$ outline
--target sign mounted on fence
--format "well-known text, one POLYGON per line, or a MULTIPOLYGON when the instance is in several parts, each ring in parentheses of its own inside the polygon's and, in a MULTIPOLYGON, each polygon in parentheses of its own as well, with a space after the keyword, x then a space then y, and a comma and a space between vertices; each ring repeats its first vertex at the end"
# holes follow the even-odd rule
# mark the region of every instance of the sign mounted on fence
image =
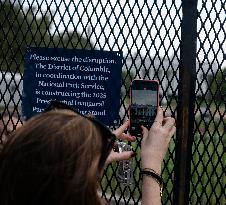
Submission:
POLYGON ((60 101, 75 108, 84 115, 94 115, 98 119, 108 125, 112 125, 118 122, 119 117, 121 81, 122 59, 122 52, 107 51, 85 50, 54 48, 28 48, 25 54, 25 70, 23 78, 23 96, 22 101, 23 115, 26 121, 28 119, 37 113, 42 112, 51 100, 55 100, 60 101))

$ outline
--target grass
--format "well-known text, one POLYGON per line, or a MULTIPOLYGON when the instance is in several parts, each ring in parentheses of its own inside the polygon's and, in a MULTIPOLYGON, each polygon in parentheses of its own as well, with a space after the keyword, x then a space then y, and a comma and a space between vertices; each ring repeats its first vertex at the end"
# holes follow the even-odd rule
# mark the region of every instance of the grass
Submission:
POLYGON ((192 148, 193 158, 192 166, 191 167, 192 179, 190 187, 191 191, 190 194, 191 204, 198 204, 202 205, 207 204, 222 204, 222 205, 226 203, 226 199, 224 198, 225 194, 225 189, 224 187, 226 183, 226 178, 225 174, 226 166, 226 155, 224 151, 225 144, 225 133, 224 136, 214 135, 213 136, 207 135, 203 137, 196 135, 192 148))
MULTIPOLYGON (((225 177, 226 164, 226 155, 223 148, 226 146, 226 134, 222 125, 217 132, 211 129, 216 127, 210 124, 209 129, 211 130, 205 134, 201 135, 198 133, 195 134, 194 141, 192 148, 192 153, 193 157, 191 165, 191 172, 192 178, 190 184, 190 204, 208 204, 213 205, 217 204, 222 205, 226 204, 225 194, 226 175, 225 177)), ((134 183, 128 187, 122 185, 116 180, 115 173, 117 168, 116 164, 109 166, 105 173, 107 174, 103 179, 101 185, 102 185, 102 189, 109 193, 120 195, 130 198, 134 202, 141 200, 141 181, 139 173, 140 154, 140 148, 136 143, 132 143, 134 150, 137 148, 136 152, 138 153, 134 161, 134 165, 138 165, 134 171, 134 183)), ((162 200, 163 204, 172 204, 173 194, 174 167, 175 147, 174 140, 172 140, 170 144, 169 149, 164 160, 164 164, 162 176, 164 183, 163 195, 162 200)))

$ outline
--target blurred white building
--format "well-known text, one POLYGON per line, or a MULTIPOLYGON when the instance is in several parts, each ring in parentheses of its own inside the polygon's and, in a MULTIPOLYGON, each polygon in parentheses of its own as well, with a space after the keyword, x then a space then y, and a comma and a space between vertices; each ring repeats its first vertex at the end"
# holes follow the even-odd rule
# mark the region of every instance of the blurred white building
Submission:
POLYGON ((20 108, 21 104, 21 99, 23 86, 22 77, 19 73, 1 72, 0 73, 0 106, 2 107, 6 107, 10 108, 14 107, 18 105, 20 108))
MULTIPOLYGON (((178 57, 161 59, 158 57, 152 58, 154 59, 148 58, 138 58, 138 56, 135 60, 130 58, 127 59, 125 69, 135 74, 135 78, 148 79, 154 79, 160 81, 160 95, 164 96, 163 101, 166 96, 178 95, 178 91, 179 73, 179 61, 178 57)), ((210 62, 204 61, 206 62, 197 62, 196 65, 197 80, 196 81, 196 96, 202 96, 206 94, 208 90, 208 80, 207 76, 210 74, 213 75, 217 71, 218 67, 216 62, 210 62)))
MULTIPOLYGON (((134 74, 136 78, 147 79, 154 79, 160 81, 160 95, 163 96, 161 101, 166 102, 168 96, 177 96, 178 88, 177 89, 179 78, 179 59, 176 57, 172 59, 168 58, 161 59, 157 57, 153 58, 136 58, 127 58, 126 63, 123 68, 129 71, 134 74)), ((0 72, 0 107, 13 107, 16 105, 21 106, 21 99, 23 87, 22 76, 18 73, 13 74, 9 72, 0 72)), ((207 94, 208 88, 208 80, 207 76, 210 74, 213 75, 217 71, 218 67, 216 62, 197 62, 196 73, 197 71, 196 90, 197 96, 202 96, 207 94)))

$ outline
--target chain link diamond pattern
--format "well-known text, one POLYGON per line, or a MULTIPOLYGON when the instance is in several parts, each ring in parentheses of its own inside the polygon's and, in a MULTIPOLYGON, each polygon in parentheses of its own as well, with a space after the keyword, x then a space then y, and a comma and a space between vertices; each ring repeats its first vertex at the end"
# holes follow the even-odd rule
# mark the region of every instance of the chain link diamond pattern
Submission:
MULTIPOLYGON (((23 57, 26 47, 34 46, 39 47, 56 47, 86 49, 122 50, 124 55, 123 62, 120 118, 122 122, 128 119, 129 93, 129 85, 134 78, 155 79, 160 81, 160 100, 166 114, 177 118, 177 113, 180 49, 180 26, 182 18, 182 10, 181 1, 168 0, 156 1, 129 0, 121 1, 114 0, 110 1, 104 0, 97 1, 85 0, 81 1, 57 0, 6 0, 0 2, 0 61, 1 73, 0 105, 1 117, 0 144, 3 146, 8 128, 15 129, 18 124, 22 122, 21 112, 22 79, 24 67, 23 57)), ((222 48, 226 35, 225 31, 226 19, 220 16, 225 16, 225 0, 208 0, 199 2, 198 7, 198 21, 197 39, 198 43, 197 56, 197 75, 194 141, 192 152, 193 156, 192 160, 190 190, 190 204, 225 204, 225 179, 226 161, 225 150, 226 136, 225 132, 226 122, 225 102, 226 90, 225 82, 226 70, 223 66, 225 55, 222 48)), ((100 187, 102 196, 114 204, 139 204, 141 199, 140 154, 134 158, 134 180, 132 186, 123 186, 116 179, 117 164, 111 164, 105 171, 100 187)), ((162 204, 173 204, 173 191, 175 148, 176 139, 174 138, 171 143, 166 157, 165 157, 162 175, 164 184, 162 204)), ((132 144, 134 151, 140 152, 140 140, 132 144)))
POLYGON ((202 1, 198 7, 198 17, 197 21, 198 25, 197 33, 198 31, 197 40, 198 45, 197 52, 197 65, 196 100, 195 121, 194 140, 192 152, 193 157, 192 162, 191 173, 192 179, 190 183, 190 204, 225 204, 226 195, 225 188, 226 177, 224 171, 226 168, 226 157, 225 152, 226 138, 226 134, 225 130, 226 124, 225 98, 226 90, 225 84, 226 68, 223 64, 225 60, 222 46, 225 41, 225 28, 226 22, 225 18, 221 18, 221 15, 225 15, 225 1, 202 1))

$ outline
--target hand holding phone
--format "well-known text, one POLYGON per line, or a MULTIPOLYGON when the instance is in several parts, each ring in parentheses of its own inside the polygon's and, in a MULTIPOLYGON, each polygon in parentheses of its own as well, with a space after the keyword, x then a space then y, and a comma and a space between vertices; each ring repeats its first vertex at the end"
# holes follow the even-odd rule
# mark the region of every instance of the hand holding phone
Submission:
POLYGON ((157 113, 157 109, 159 104, 159 82, 155 80, 135 80, 131 82, 131 87, 130 91, 131 95, 130 116, 130 134, 138 137, 142 136, 142 131, 141 127, 142 125, 148 129, 150 129, 150 128, 154 121, 157 113))

